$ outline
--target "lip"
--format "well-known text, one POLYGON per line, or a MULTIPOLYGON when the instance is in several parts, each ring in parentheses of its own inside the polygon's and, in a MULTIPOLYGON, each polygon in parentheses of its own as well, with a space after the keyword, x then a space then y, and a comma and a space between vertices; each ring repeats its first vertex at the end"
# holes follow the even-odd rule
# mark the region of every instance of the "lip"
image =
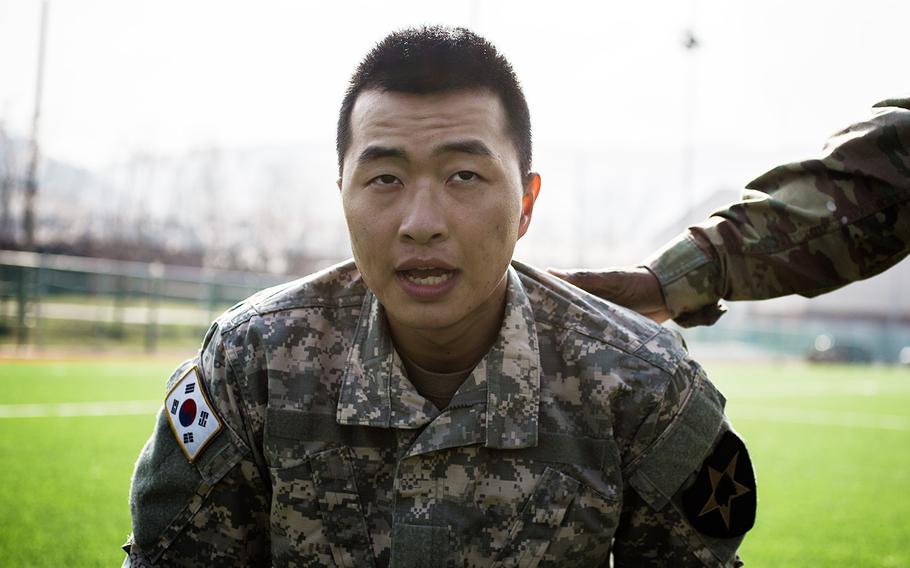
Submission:
POLYGON ((395 266, 395 272, 424 268, 434 268, 452 271, 457 271, 456 267, 442 259, 430 257, 413 257, 404 260, 395 266))
MULTIPOLYGON (((460 271, 455 270, 453 275, 447 280, 438 284, 426 285, 417 284, 408 279, 401 271, 396 271, 395 275, 397 281, 404 291, 410 296, 416 299, 426 301, 440 299, 450 292, 457 284, 460 277, 460 271)), ((449 270, 453 270, 441 266, 429 264, 424 264, 411 267, 413 268, 425 267, 442 268, 449 270)), ((406 268, 402 270, 410 270, 406 268)))

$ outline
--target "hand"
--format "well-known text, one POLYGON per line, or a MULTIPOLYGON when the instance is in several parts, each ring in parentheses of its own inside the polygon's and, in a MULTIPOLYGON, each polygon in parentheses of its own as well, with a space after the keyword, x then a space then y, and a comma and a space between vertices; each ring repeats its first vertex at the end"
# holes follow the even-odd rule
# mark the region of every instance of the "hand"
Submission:
POLYGON ((651 272, 643 267, 615 267, 599 270, 568 269, 562 270, 547 268, 548 272, 590 293, 612 302, 630 308, 659 323, 671 318, 665 306, 659 282, 651 272))

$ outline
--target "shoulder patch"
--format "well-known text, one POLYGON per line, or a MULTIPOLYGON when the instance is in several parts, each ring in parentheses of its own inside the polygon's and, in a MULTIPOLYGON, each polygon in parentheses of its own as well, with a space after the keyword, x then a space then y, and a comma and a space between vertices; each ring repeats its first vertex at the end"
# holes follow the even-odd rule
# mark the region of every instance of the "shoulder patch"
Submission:
POLYGON ((193 463, 208 444, 212 441, 222 428, 221 421, 210 404, 204 390, 204 386, 197 366, 194 365, 184 373, 167 394, 164 404, 171 428, 188 460, 193 463))
POLYGON ((756 484, 751 461, 744 443, 734 432, 726 431, 712 453, 705 460, 695 482, 682 496, 683 505, 686 515, 693 527, 703 534, 719 538, 727 538, 744 535, 754 525, 756 510, 756 484))

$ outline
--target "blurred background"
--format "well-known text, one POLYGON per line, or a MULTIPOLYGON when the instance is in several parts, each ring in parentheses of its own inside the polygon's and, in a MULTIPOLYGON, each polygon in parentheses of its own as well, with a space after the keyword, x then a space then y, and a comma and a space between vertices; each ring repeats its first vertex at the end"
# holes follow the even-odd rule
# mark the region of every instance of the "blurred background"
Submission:
MULTIPOLYGON (((493 40, 513 63, 529 97, 535 136, 534 165, 545 181, 531 232, 519 243, 517 257, 540 266, 599 266, 639 261, 672 236, 737 197, 746 183, 772 166, 814 156, 830 133, 864 116, 875 101, 910 89, 901 43, 910 9, 906 2, 879 0, 867 3, 791 2, 648 2, 597 6, 573 2, 349 3, 312 6, 297 2, 238 3, 3 0, 0 10, 0 326, 0 352, 22 354, 62 349, 145 350, 191 345, 217 312, 261 287, 305 275, 351 255, 337 190, 334 136, 337 112, 350 72, 374 42, 396 27, 426 23, 465 24, 493 40)), ((772 354, 802 356, 819 345, 852 346, 857 357, 886 362, 910 361, 909 263, 876 279, 808 303, 799 298, 737 306, 717 327, 689 332, 690 340, 772 354)))
MULTIPOLYGON (((876 101, 910 91, 906 46, 910 4, 901 0, 871 0, 861 3, 691 0, 613 3, 509 1, 350 1, 341 3, 96 0, 0 0, 0 402, 0 453, 9 478, 0 485, 0 505, 25 498, 30 506, 2 507, 0 551, 20 565, 67 563, 85 565, 118 561, 117 546, 129 529, 125 498, 131 464, 148 433, 169 369, 194 353, 209 322, 228 306, 259 289, 307 274, 351 256, 338 193, 334 141, 336 116, 350 73, 367 50, 393 28, 430 23, 464 25, 489 38, 510 59, 526 91, 534 129, 534 167, 544 179, 531 230, 518 246, 516 258, 545 268, 637 263, 675 234, 737 198, 745 184, 774 165, 812 157, 834 131, 867 115, 876 101), (86 537, 77 526, 92 514, 99 528, 86 537), (78 508, 92 490, 98 507, 78 508), (49 481, 32 490, 39 469, 49 481)), ((716 326, 682 331, 690 347, 729 397, 731 414, 756 447, 755 467, 768 472, 757 534, 746 542, 758 566, 802 566, 806 550, 818 565, 908 566, 910 439, 910 261, 881 275, 812 301, 797 297, 759 303, 735 303, 716 326), (845 367, 800 366, 805 360, 864 364, 845 367), (854 498, 831 513, 828 500, 854 498), (785 441, 803 438, 815 451, 785 441), (880 487, 898 497, 881 501, 880 487), (820 467, 826 478, 809 483, 820 467), (866 532, 853 530, 863 516, 866 532)))

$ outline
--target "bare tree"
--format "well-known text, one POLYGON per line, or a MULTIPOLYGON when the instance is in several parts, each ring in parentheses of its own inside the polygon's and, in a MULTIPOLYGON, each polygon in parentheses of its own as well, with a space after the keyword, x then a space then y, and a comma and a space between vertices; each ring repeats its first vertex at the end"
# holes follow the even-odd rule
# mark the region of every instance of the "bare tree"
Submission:
POLYGON ((124 191, 124 201, 119 213, 119 220, 121 224, 122 236, 125 240, 140 243, 145 242, 151 221, 149 214, 150 201, 149 197, 155 186, 155 177, 158 169, 157 158, 146 152, 137 150, 132 153, 128 162, 124 191))
POLYGON ((227 267, 228 261, 227 252, 222 233, 222 228, 224 209, 222 202, 224 198, 220 193, 223 189, 222 185, 221 170, 223 164, 221 151, 215 145, 199 150, 197 154, 199 161, 199 188, 202 201, 202 241, 205 248, 203 266, 210 267, 227 267))

